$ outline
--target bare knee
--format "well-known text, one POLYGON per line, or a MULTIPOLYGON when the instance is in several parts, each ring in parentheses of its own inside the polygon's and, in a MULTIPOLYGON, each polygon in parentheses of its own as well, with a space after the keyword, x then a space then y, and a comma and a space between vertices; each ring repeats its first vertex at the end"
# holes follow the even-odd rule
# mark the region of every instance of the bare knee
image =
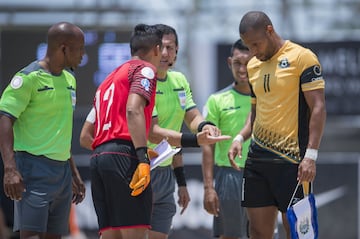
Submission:
POLYGON ((247 211, 249 219, 249 224, 250 238, 253 239, 272 239, 274 234, 275 223, 277 219, 277 208, 273 206, 267 206, 269 207, 251 208, 247 208, 247 211))

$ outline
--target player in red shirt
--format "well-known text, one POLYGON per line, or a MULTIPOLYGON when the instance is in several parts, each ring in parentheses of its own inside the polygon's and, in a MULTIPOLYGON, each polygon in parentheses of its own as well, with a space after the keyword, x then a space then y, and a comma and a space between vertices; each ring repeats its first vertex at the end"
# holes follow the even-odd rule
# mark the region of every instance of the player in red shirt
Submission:
POLYGON ((95 125, 95 134, 92 146, 94 150, 92 155, 90 168, 92 196, 98 219, 99 229, 102 239, 128 238, 135 239, 144 237, 150 226, 150 219, 152 207, 152 194, 151 187, 147 187, 150 181, 150 163, 147 151, 147 140, 150 127, 156 87, 156 68, 160 64, 162 43, 162 33, 153 26, 139 24, 135 28, 130 41, 132 59, 118 67, 111 73, 107 77, 97 89, 94 101, 94 106, 96 114, 95 125))

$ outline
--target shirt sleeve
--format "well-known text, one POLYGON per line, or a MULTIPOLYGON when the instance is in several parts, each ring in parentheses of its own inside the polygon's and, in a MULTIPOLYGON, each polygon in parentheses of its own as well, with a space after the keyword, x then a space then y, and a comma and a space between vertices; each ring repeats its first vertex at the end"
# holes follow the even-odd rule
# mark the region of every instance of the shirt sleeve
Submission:
POLYGON ((307 50, 303 52, 304 53, 300 55, 299 60, 299 68, 301 71, 300 77, 301 87, 303 91, 306 91, 318 89, 323 89, 325 86, 325 82, 322 75, 322 71, 321 66, 316 55, 314 53, 307 49, 307 50))
POLYGON ((156 71, 154 67, 150 65, 141 64, 136 67, 134 67, 134 71, 132 75, 129 80, 130 82, 130 93, 135 93, 140 95, 144 97, 148 103, 150 101, 152 94, 156 87, 156 71))
POLYGON ((21 73, 17 73, 12 79, 9 84, 4 91, 0 101, 0 110, 9 114, 16 118, 18 118, 28 105, 30 101, 32 93, 32 85, 29 77, 21 73))
POLYGON ((86 121, 93 124, 95 123, 95 109, 93 106, 86 118, 86 121))

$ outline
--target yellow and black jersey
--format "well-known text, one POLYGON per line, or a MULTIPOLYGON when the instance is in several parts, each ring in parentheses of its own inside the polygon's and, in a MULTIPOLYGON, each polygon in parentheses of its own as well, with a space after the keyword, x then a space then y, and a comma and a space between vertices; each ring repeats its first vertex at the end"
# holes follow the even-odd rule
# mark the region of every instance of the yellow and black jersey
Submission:
POLYGON ((265 159, 269 158, 284 159, 294 163, 298 163, 304 155, 308 141, 309 129, 309 110, 302 92, 306 91, 325 88, 325 84, 322 74, 320 64, 316 56, 312 51, 290 41, 286 41, 279 51, 268 61, 261 61, 253 57, 248 64, 249 79, 252 92, 252 104, 256 104, 256 116, 253 129, 252 142, 249 152, 249 158, 260 158, 265 159))

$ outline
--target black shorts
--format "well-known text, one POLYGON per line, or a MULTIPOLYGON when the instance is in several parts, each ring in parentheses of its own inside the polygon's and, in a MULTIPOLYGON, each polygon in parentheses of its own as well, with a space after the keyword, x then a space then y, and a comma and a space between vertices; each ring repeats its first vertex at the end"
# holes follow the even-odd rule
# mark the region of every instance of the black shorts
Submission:
MULTIPOLYGON (((255 207, 276 206, 282 213, 286 212, 288 206, 297 184, 298 164, 294 164, 286 162, 282 162, 268 161, 270 162, 253 160, 248 159, 245 166, 243 183, 244 183, 243 191, 242 206, 245 207, 255 207)), ((304 197, 302 187, 300 185, 294 198, 294 202, 304 197)))
POLYGON ((152 206, 152 190, 150 185, 138 197, 131 196, 131 190, 129 186, 133 174, 138 164, 134 148, 131 142, 127 141, 112 141, 103 144, 97 147, 92 155, 90 167, 92 196, 96 213, 97 214, 100 233, 101 232, 108 229, 116 229, 141 227, 150 228, 150 221, 152 206))

